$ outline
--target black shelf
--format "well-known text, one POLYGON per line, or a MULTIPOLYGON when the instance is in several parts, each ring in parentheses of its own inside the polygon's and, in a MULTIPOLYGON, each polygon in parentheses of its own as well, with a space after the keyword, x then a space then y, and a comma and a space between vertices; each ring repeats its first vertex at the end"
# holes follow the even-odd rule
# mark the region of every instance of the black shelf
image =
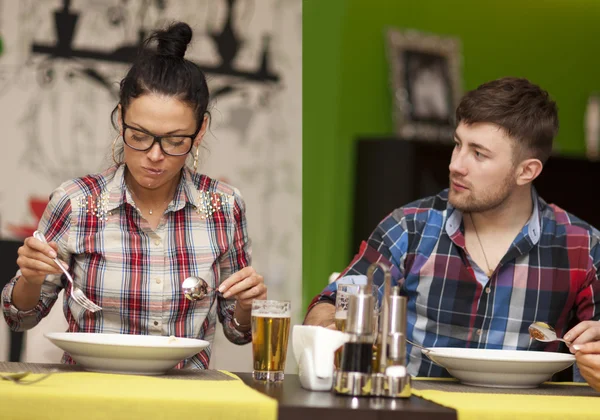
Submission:
MULTIPOLYGON (((353 228, 351 248, 349 252, 350 258, 356 253, 361 241, 366 239, 379 222, 394 209, 417 199, 436 194, 443 189, 448 187, 448 168, 453 147, 452 144, 413 140, 404 140, 392 137, 378 138, 363 137, 357 140, 353 228)), ((583 158, 559 156, 551 156, 541 174, 534 184, 541 197, 549 203, 553 203, 566 210, 596 227, 600 227, 600 204, 594 196, 595 192, 594 183, 600 176, 600 163, 583 158)))

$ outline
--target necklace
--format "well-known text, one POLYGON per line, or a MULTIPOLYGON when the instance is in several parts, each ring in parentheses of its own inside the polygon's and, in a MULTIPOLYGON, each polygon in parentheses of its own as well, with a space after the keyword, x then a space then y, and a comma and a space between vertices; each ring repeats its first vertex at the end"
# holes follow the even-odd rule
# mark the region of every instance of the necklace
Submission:
MULTIPOLYGON (((137 200, 140 204, 141 202, 141 201, 132 188, 129 188, 129 190, 133 196, 134 200, 137 200)), ((153 209, 148 209, 148 214, 151 215, 153 214, 153 209)), ((171 200, 167 199, 160 205, 164 205, 163 206, 171 200)))
POLYGON ((493 271, 490 267, 486 254, 481 241, 475 224, 470 213, 469 212, 469 217, 472 225, 475 231, 478 242, 481 250, 483 254, 484 258, 487 268, 487 273, 486 273, 488 277, 492 277, 493 271))

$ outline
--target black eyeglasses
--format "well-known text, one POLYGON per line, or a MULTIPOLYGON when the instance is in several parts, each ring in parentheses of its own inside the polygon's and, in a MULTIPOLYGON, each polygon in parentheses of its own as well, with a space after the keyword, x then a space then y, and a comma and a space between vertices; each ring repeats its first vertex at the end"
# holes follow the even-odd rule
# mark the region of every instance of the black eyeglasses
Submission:
POLYGON ((163 153, 172 156, 180 156, 188 154, 193 146, 193 142, 199 132, 201 127, 197 129, 195 133, 191 135, 170 135, 158 136, 141 129, 132 127, 123 122, 123 139, 125 144, 132 149, 139 151, 146 151, 152 148, 157 141, 163 153))

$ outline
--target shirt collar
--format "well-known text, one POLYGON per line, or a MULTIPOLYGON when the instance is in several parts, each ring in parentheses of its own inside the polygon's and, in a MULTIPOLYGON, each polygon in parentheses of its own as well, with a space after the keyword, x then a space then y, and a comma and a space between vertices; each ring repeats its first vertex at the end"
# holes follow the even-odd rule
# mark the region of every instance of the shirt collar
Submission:
MULTIPOLYGON (((126 165, 122 164, 115 168, 114 177, 107 183, 105 191, 107 192, 107 211, 111 211, 127 203, 135 207, 134 201, 128 188, 125 181, 125 173, 126 165)), ((184 207, 189 202, 194 208, 198 207, 198 195, 193 192, 198 189, 194 186, 193 175, 187 167, 183 167, 182 176, 175 193, 174 199, 169 205, 166 211, 177 211, 184 207)))
POLYGON ((199 205, 198 201, 199 199, 198 189, 194 182, 194 175, 188 167, 184 167, 182 171, 182 175, 175 197, 175 210, 178 210, 184 207, 187 202, 196 209, 199 205))
POLYGON ((106 188, 108 202, 107 205, 107 212, 115 209, 126 203, 133 205, 133 201, 128 190, 127 190, 124 177, 125 165, 123 164, 114 167, 115 171, 111 180, 107 183, 106 188))
MULTIPOLYGON (((541 225, 540 220, 540 214, 539 197, 534 187, 531 187, 531 196, 533 204, 533 211, 528 221, 523 228, 519 236, 524 235, 529 238, 532 244, 533 245, 537 244, 540 238, 541 225)), ((448 200, 446 212, 447 216, 445 227, 445 230, 448 236, 452 238, 458 231, 461 228, 463 220, 463 215, 462 211, 453 207, 448 200)), ((515 242, 521 238, 517 237, 515 241, 515 242)))
POLYGON ((527 228, 527 233, 531 240, 533 244, 538 244, 541 234, 541 218, 539 202, 539 197, 534 187, 532 188, 533 212, 526 226, 527 228))

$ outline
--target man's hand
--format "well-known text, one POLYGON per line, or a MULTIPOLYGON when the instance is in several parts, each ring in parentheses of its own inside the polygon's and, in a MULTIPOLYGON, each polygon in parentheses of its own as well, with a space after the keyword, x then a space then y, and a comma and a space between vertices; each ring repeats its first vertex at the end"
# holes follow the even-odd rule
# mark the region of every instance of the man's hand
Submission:
POLYGON ((563 338, 566 340, 571 342, 570 350, 573 354, 577 351, 573 348, 573 345, 580 345, 593 342, 600 340, 600 321, 584 321, 579 323, 565 334, 563 338))
POLYGON ((593 342, 585 344, 576 344, 572 346, 572 351, 575 351, 575 355, 578 367, 583 377, 591 387, 597 391, 600 391, 600 342, 593 342))
POLYGON ((304 325, 311 325, 320 326, 335 330, 335 305, 327 302, 323 302, 316 305, 310 310, 306 317, 304 321, 304 325))

